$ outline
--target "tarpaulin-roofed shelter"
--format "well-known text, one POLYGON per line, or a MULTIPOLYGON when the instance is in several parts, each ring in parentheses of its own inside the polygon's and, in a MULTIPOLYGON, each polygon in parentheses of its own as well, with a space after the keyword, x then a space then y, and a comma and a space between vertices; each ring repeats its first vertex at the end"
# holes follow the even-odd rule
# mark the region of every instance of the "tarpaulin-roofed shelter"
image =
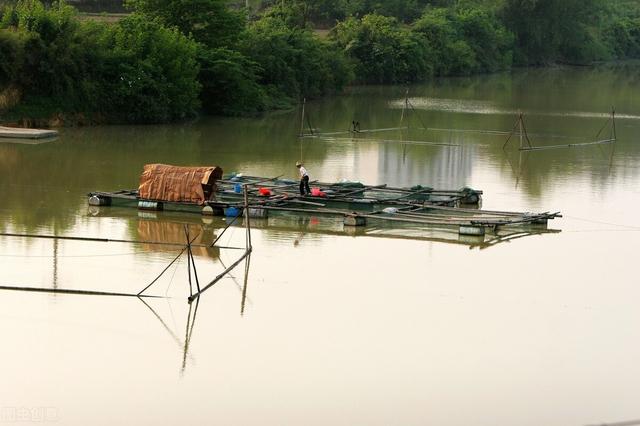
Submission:
POLYGON ((143 172, 140 178, 139 191, 139 198, 158 201, 189 202, 203 204, 215 193, 215 182, 223 176, 223 170, 217 166, 195 167, 184 167, 160 164, 149 164, 144 166, 143 172))

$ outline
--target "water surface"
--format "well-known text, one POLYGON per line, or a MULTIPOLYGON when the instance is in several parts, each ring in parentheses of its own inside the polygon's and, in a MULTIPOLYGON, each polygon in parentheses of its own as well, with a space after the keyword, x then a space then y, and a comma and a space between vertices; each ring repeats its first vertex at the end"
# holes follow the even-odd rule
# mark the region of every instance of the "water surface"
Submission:
MULTIPOLYGON (((454 233, 409 228, 396 232, 373 226, 356 233, 345 231, 339 221, 313 217, 282 217, 254 223, 253 250, 246 280, 244 263, 204 295, 197 306, 187 304, 186 260, 171 268, 150 291, 165 298, 152 300, 2 291, 0 295, 0 330, 4 338, 0 367, 0 421, 44 419, 62 424, 287 424, 590 425, 640 419, 640 321, 637 255, 640 249, 639 188, 640 73, 636 66, 534 70, 506 74, 442 80, 409 89, 410 108, 401 123, 406 87, 355 87, 346 95, 307 103, 308 126, 332 136, 299 140, 300 110, 255 119, 208 118, 180 125, 64 128, 56 141, 36 145, 0 142, 0 232, 148 240, 181 241, 185 223, 204 243, 218 237, 227 223, 221 219, 111 208, 89 209, 85 198, 88 191, 135 188, 143 164, 157 162, 185 165, 218 164, 227 172, 295 178, 295 162, 302 157, 314 180, 335 181, 343 179, 399 186, 472 187, 484 190, 483 208, 525 211, 561 211, 565 217, 549 223, 554 232, 480 245, 459 239, 454 233), (536 146, 586 142, 612 134, 606 123, 613 105, 616 110, 617 143, 520 154, 517 137, 502 149, 519 111, 523 111, 531 141, 536 146), (351 136, 343 133, 357 120, 363 129, 410 127, 351 136), (405 143, 401 140, 445 144, 449 146, 405 143)), ((0 237, 0 283, 7 285, 136 292, 149 283, 178 254, 176 247, 0 237)), ((237 258, 239 250, 198 250, 194 254, 201 280, 211 279, 237 258)), ((219 241, 223 246, 243 246, 245 237, 241 226, 232 226, 219 241)))

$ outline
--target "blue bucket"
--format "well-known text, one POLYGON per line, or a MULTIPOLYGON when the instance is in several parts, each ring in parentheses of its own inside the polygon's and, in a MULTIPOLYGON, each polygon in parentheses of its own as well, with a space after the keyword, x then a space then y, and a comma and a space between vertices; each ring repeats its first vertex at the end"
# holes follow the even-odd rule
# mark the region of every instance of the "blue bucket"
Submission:
POLYGON ((240 215, 240 209, 234 207, 224 208, 224 213, 226 217, 236 217, 240 215))

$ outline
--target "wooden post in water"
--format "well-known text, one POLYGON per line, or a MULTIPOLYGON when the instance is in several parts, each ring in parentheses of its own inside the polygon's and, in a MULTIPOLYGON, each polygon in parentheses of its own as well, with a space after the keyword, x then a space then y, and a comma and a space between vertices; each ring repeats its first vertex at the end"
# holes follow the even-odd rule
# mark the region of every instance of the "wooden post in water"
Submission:
MULTIPOLYGON (((304 136, 304 124, 305 114, 306 98, 303 98, 302 110, 301 119, 301 123, 299 136, 301 137, 304 136)), ((301 161, 303 160, 301 159, 300 159, 301 161)))
POLYGON ((523 112, 519 111, 519 116, 518 120, 519 130, 520 150, 524 148, 523 143, 523 120, 522 113, 523 112))
POLYGON ((250 266, 250 261, 251 257, 250 255, 246 257, 245 262, 245 273, 242 291, 241 308, 241 309, 240 313, 242 317, 244 313, 247 294, 248 278, 250 266))
POLYGON ((248 198, 248 188, 246 184, 243 186, 244 198, 245 219, 246 233, 246 248, 249 252, 252 247, 250 227, 250 218, 248 198))
POLYGON ((616 107, 612 106, 612 136, 614 136, 610 139, 617 140, 616 128, 615 121, 615 115, 616 113, 615 108, 616 107))
POLYGON ((190 245, 189 235, 187 225, 185 225, 184 228, 187 241, 187 258, 188 278, 190 293, 191 296, 193 293, 191 276, 191 272, 190 245))
POLYGON ((409 90, 407 87, 405 94, 405 96, 403 108, 401 114, 400 127, 402 127, 404 122, 405 114, 406 112, 408 115, 408 106, 409 108, 408 100, 408 96, 409 90))
POLYGON ((244 210, 246 230, 246 248, 245 253, 230 266, 217 276, 210 282, 202 288, 197 293, 189 295, 188 302, 190 303, 199 296, 218 282, 223 278, 242 261, 250 255, 252 251, 252 247, 251 234, 249 209, 248 194, 248 184, 243 184, 244 194, 244 210))
POLYGON ((189 245, 188 252, 188 256, 192 264, 194 276, 195 277, 196 285, 199 293, 200 290, 199 280, 198 276, 195 263, 195 260, 191 247, 190 243, 189 245))
MULTIPOLYGON (((57 289, 58 287, 58 282, 57 284, 58 276, 58 246, 59 238, 58 240, 57 238, 53 240, 53 289, 57 289)), ((58 235, 57 234, 57 228, 54 223, 54 234, 58 235)))

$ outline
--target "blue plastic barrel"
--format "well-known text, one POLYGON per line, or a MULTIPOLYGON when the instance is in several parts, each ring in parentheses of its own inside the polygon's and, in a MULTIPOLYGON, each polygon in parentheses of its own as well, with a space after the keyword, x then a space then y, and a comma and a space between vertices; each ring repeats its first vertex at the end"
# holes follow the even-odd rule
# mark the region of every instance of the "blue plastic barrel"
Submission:
POLYGON ((227 207, 229 208, 225 208, 224 211, 226 217, 236 217, 240 215, 240 209, 233 207, 227 207))
POLYGON ((235 193, 242 193, 242 185, 240 184, 235 184, 234 189, 235 193))

